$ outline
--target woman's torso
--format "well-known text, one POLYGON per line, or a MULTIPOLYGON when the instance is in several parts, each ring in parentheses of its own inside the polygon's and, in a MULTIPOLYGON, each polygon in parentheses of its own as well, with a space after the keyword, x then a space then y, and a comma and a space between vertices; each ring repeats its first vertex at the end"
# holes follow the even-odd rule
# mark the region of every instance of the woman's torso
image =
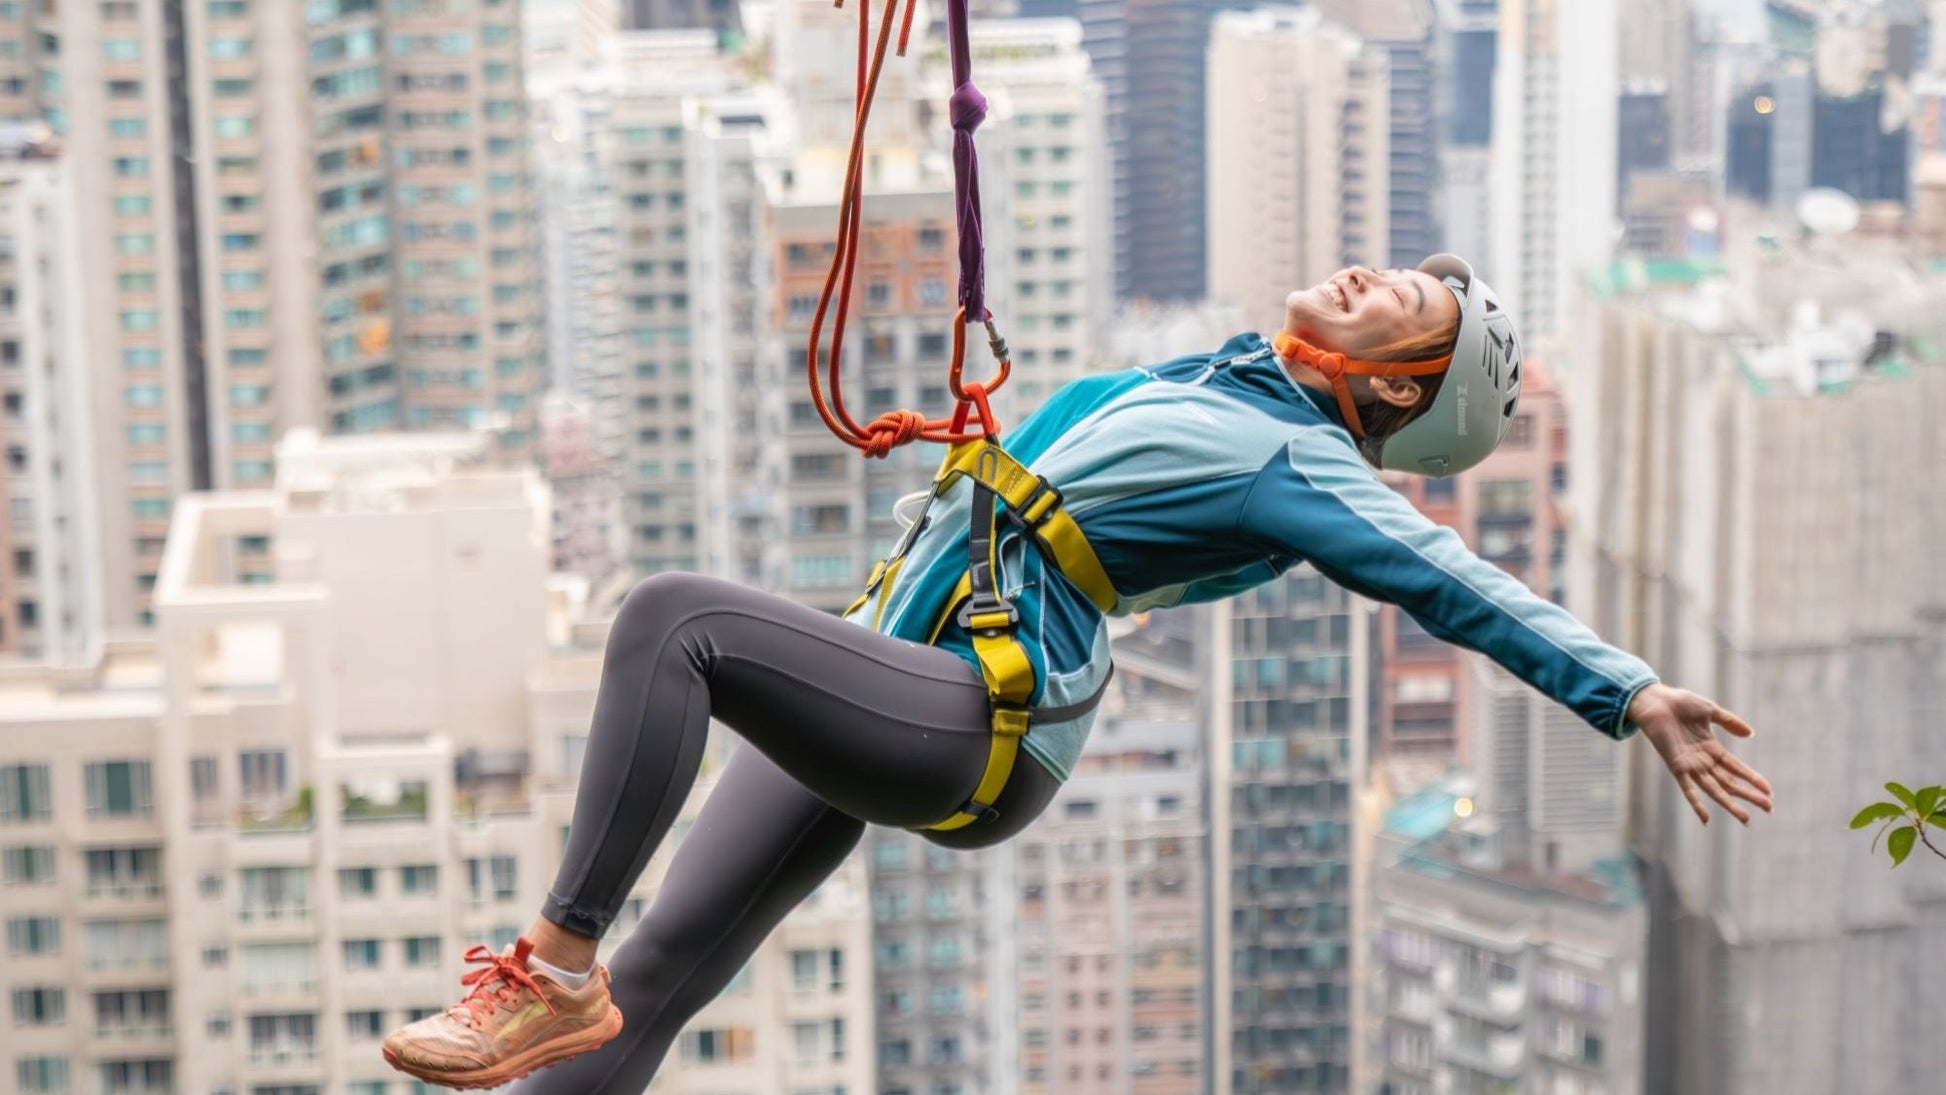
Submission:
MULTIPOLYGON (((1243 504, 1265 466, 1283 453, 1294 428, 1337 423, 1322 402, 1290 380, 1259 334, 1234 337, 1215 353, 1182 357, 1161 365, 1090 377, 1065 386, 1004 440, 1008 452, 1057 486, 1118 592, 1117 614, 1223 598, 1275 578, 1297 561, 1250 547, 1236 531, 1243 504)), ((1021 615, 1018 633, 1037 671, 1036 707, 1068 707, 1098 693, 1110 669, 1107 633, 1102 614, 1018 529, 1002 520, 997 583, 1021 615)), ((953 587, 966 572, 971 487, 963 481, 933 503, 900 568, 851 619, 916 643, 928 641, 953 587)), ((1063 780, 1072 771, 1093 713, 1063 722, 1035 724, 1022 746, 1063 780)), ((935 642, 974 662, 970 637, 950 621, 935 642)))

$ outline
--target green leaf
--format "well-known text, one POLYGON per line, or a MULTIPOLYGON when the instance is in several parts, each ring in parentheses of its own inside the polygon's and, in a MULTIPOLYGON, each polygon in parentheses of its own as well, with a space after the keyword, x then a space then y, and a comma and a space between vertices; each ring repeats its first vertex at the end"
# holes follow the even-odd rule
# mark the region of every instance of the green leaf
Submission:
POLYGON ((1888 850, 1892 857, 1894 866, 1900 865, 1909 854, 1917 838, 1917 829, 1912 826, 1905 826, 1894 831, 1888 841, 1888 850))
POLYGON ((1885 786, 1887 790, 1895 796, 1901 803, 1910 808, 1916 808, 1916 796, 1908 789, 1897 782, 1888 782, 1885 786))
POLYGON ((1937 813, 1928 818, 1929 823, 1946 830, 1946 813, 1937 813))
POLYGON ((1905 810, 1895 803, 1881 802, 1864 808, 1851 820, 1850 829, 1860 829, 1876 820, 1901 818, 1905 816, 1905 810))
POLYGON ((1915 793, 1916 809, 1922 818, 1931 815, 1938 808, 1942 793, 1946 793, 1946 789, 1936 786, 1921 789, 1915 793))

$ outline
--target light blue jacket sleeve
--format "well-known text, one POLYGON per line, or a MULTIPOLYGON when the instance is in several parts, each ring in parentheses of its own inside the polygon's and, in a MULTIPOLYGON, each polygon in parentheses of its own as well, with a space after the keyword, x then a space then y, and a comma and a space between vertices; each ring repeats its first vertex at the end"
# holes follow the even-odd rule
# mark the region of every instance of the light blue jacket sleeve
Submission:
POLYGON ((1243 506, 1238 533, 1251 546, 1304 558, 1330 579, 1361 595, 1400 606, 1435 636, 1482 653, 1617 741, 1633 735, 1624 714, 1635 693, 1658 678, 1645 662, 1600 640, 1589 628, 1494 565, 1477 558, 1453 530, 1434 523, 1376 478, 1339 428, 1305 427, 1260 473, 1243 506))

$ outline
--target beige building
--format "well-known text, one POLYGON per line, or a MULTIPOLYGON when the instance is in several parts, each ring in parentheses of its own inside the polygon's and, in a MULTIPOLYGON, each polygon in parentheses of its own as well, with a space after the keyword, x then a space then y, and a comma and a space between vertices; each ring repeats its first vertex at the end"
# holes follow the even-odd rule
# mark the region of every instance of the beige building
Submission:
POLYGON ((1647 1090, 1642 1083, 1642 1003, 1647 911, 1632 861, 1614 844, 1605 858, 1573 872, 1537 873, 1509 856, 1505 833, 1494 818, 1478 811, 1469 781, 1463 778, 1407 796, 1387 810, 1377 840, 1370 942, 1374 988, 1361 1020, 1369 1070, 1357 1089, 1393 1095, 1432 1095, 1436 1092, 1488 1091, 1537 1095, 1612 1095, 1647 1090))
MULTIPOLYGON (((444 435, 325 440, 299 432, 280 446, 275 489, 188 496, 173 518, 152 636, 112 642, 95 663, 67 670, 13 666, 0 682, 7 751, 0 758, 0 902, 12 953, 0 986, 16 1035, 4 1066, 26 1091, 346 1091, 366 1095, 415 1090, 381 1061, 377 1042, 390 1028, 457 1000, 463 951, 475 942, 503 946, 530 922, 558 863, 598 679, 603 627, 547 578, 547 492, 533 472, 488 471, 483 437, 444 435)), ((867 1091, 871 1041, 862 866, 844 869, 764 946, 741 983, 696 1021, 724 1038, 695 1039, 657 1090, 799 1093, 803 1081, 867 1091)), ((620 942, 654 889, 660 856, 606 946, 620 942)))
POLYGON ((1117 627, 1117 687, 1105 705, 1075 772, 1038 822, 1013 842, 997 877, 1014 897, 1011 930, 998 935, 989 962, 1002 966, 994 981, 999 1015, 1016 1016, 994 1039, 997 1088, 1032 1093, 1155 1095, 1200 1089, 1207 1064, 1203 1023, 1207 957, 1204 911, 1207 878, 1203 769, 1207 744, 1198 703, 1199 677, 1191 660, 1192 615, 1182 612, 1141 627, 1117 627))
POLYGON ((0 446, 5 452, 6 521, 0 523, 0 651, 67 664, 92 660, 102 639, 101 520, 94 467, 96 422, 88 410, 90 349, 95 337, 85 326, 79 267, 75 260, 82 234, 65 164, 40 123, 17 123, 0 136, 0 446))
MULTIPOLYGON (((175 495, 187 490, 268 487, 277 436, 296 425, 343 432, 497 424, 504 452, 531 454, 540 368, 516 5, 381 5, 352 1, 311 3, 121 1, 17 6, 0 19, 0 66, 14 66, 35 101, 22 112, 45 119, 60 140, 81 235, 74 253, 84 326, 96 335, 87 364, 96 425, 94 458, 103 526, 103 606, 110 627, 145 622, 175 495)), ((0 111, 13 81, 0 73, 0 111)))
POLYGON ((1646 861, 1651 931, 1646 997, 1645 1083, 1650 1091, 1887 1090, 1946 1066, 1946 1044, 1899 1034, 1898 1017, 1946 1008, 1933 967, 1943 944, 1937 863, 1910 863, 1894 872, 1847 823, 1859 808, 1886 796, 1882 784, 1946 768, 1940 733, 1943 583, 1937 546, 1946 534, 1946 454, 1936 422, 1946 397, 1941 321, 1946 283, 1901 240, 1801 236, 1794 226, 1731 221, 1726 267, 1691 263, 1623 264, 1593 284, 1581 325, 1596 352, 1569 388, 1576 469, 1570 500, 1571 606, 1615 642, 1644 655, 1670 682, 1704 693, 1750 721, 1758 736, 1730 746, 1773 784, 1777 811, 1741 828, 1716 807, 1709 827, 1698 824, 1652 748, 1631 743, 1626 814, 1631 845, 1646 861))
POLYGON ((1531 347, 1543 336, 1568 333, 1581 279, 1607 264, 1614 250, 1616 226, 1619 7, 1616 0, 1503 0, 1499 6, 1485 212, 1489 231, 1481 257, 1472 261, 1520 322, 1523 337, 1531 347))
POLYGON ((1312 9, 1267 8, 1217 15, 1211 30, 1208 87, 1208 295, 1242 304, 1251 323, 1276 329, 1289 292, 1315 284, 1348 265, 1386 266, 1390 257, 1391 119, 1388 53, 1312 9))

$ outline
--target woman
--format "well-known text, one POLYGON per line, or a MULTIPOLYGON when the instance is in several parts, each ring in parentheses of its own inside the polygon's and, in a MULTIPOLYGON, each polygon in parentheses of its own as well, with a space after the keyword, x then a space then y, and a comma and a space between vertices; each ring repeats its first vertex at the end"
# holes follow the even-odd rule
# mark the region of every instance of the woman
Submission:
MULTIPOLYGON (((475 948, 471 994, 451 1011, 396 1030, 384 1045, 393 1066, 448 1087, 490 1087, 563 1060, 513 1089, 523 1094, 642 1091, 685 1022, 726 985, 772 928, 850 854, 868 823, 913 829, 948 847, 985 847, 1016 835, 1046 806, 1077 758, 1110 663, 1102 612, 1015 527, 998 536, 997 590, 1011 602, 1037 684, 1023 750, 996 799, 974 803, 995 740, 987 690, 967 629, 940 615, 968 568, 970 484, 942 493, 906 545, 903 565, 850 614, 866 628, 770 595, 698 576, 656 575, 631 592, 613 625, 564 864, 530 933, 500 956, 475 948), (746 739, 673 860, 665 886, 614 960, 613 1000, 595 948, 689 793, 712 715, 746 739), (946 831, 938 825, 971 812, 982 820, 946 831)), ((1230 596, 1305 562, 1358 593, 1401 605, 1434 634, 1481 651, 1619 741, 1639 729, 1655 747, 1705 825, 1705 794, 1748 825, 1741 799, 1770 811, 1770 785, 1715 739, 1712 723, 1746 738, 1752 729, 1705 698, 1659 683, 1647 665, 1609 645, 1421 516, 1375 477, 1372 466, 1446 475, 1479 463, 1502 438, 1518 401, 1520 352, 1509 318, 1463 260, 1439 255, 1412 271, 1349 270, 1288 298, 1284 327, 1272 341, 1240 334, 1216 353, 1070 383, 1007 439, 1007 450, 1055 486, 1112 584, 1117 613, 1230 596)))

